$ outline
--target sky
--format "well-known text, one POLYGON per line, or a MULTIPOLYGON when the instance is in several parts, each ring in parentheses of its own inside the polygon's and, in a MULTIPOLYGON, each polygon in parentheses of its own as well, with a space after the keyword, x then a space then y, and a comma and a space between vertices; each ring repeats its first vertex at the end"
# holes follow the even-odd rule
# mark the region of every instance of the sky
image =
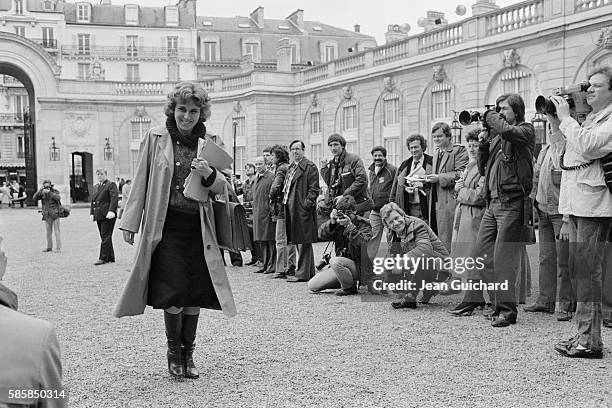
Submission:
MULTIPOLYGON (((408 23, 411 27, 410 35, 418 34, 424 31, 417 24, 417 19, 426 15, 427 10, 441 11, 445 13, 445 18, 451 23, 471 16, 471 6, 476 1, 467 2, 459 0, 454 1, 448 0, 367 0, 342 1, 336 0, 231 0, 227 1, 205 0, 197 0, 197 12, 198 16, 222 17, 247 16, 259 6, 264 7, 264 18, 283 19, 297 9, 304 9, 304 19, 308 21, 316 21, 341 28, 352 30, 355 23, 361 24, 361 32, 375 37, 379 45, 384 44, 384 34, 387 30, 387 25, 408 23), (456 16, 455 11, 456 7, 461 4, 467 7, 467 14, 462 17, 456 16)), ((112 4, 138 4, 142 6, 163 6, 171 4, 176 4, 179 0, 111 0, 112 4)), ((503 7, 518 3, 518 0, 496 0, 496 4, 503 7)), ((92 4, 98 0, 91 0, 92 4)))

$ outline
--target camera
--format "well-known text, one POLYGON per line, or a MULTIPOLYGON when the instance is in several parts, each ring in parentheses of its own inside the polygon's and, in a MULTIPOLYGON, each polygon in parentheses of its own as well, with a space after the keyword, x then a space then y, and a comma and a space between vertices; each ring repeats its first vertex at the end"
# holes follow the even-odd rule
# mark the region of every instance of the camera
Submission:
MULTIPOLYGON (((553 95, 558 96, 563 96, 566 100, 574 116, 579 123, 583 122, 587 114, 591 111, 591 107, 586 102, 586 93, 591 84, 587 80, 579 83, 563 87, 557 88, 553 90, 553 95)), ((535 107, 537 112, 544 115, 549 114, 556 117, 556 109, 554 104, 550 98, 540 95, 535 99, 535 107)))
POLYGON ((465 110, 459 113, 459 121, 463 126, 467 126, 475 122, 481 122, 483 127, 488 130, 488 126, 484 120, 484 115, 486 111, 494 110, 495 105, 485 105, 485 109, 483 112, 472 110, 473 111, 465 110))
POLYGON ((315 267, 319 272, 329 264, 331 258, 331 254, 329 253, 325 253, 320 261, 315 267))

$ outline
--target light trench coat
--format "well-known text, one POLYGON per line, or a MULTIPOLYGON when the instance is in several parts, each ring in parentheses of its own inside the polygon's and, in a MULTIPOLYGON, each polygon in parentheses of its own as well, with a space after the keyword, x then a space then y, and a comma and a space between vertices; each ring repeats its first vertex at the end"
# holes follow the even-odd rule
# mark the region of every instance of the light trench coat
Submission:
MULTIPOLYGON (((174 154, 171 137, 164 126, 158 126, 149 130, 141 143, 136 172, 120 226, 121 230, 137 233, 142 226, 141 234, 134 263, 128 280, 114 310, 114 316, 119 317, 143 314, 147 301, 149 273, 152 255, 160 241, 168 207, 170 190, 174 168, 174 154)), ((200 213, 204 255, 213 285, 223 312, 228 317, 234 316, 237 312, 229 282, 217 243, 212 202, 207 201, 200 204, 200 213)), ((224 184, 227 183, 224 176, 218 171, 214 183, 206 189, 216 193, 222 193, 224 184)), ((198 152, 205 140, 199 138, 198 152)))

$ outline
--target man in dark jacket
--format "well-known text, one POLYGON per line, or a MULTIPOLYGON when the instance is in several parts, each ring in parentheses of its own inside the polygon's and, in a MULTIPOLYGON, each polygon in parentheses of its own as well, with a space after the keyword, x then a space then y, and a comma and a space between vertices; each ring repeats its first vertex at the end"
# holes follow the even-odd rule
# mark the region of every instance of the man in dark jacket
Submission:
MULTIPOLYGON (((490 294, 495 303, 492 323, 492 327, 505 327, 515 323, 517 318, 517 310, 514 286, 520 265, 520 253, 523 249, 521 232, 526 214, 524 206, 532 189, 533 167, 533 154, 535 146, 535 133, 533 125, 524 121, 525 107, 522 97, 517 94, 507 94, 499 97, 496 102, 497 111, 485 111, 484 120, 490 130, 482 135, 489 135, 481 139, 478 157, 478 164, 481 174, 485 176, 484 189, 487 205, 479 230, 475 248, 474 257, 483 257, 485 266, 482 275, 487 276, 489 281, 497 283, 507 283, 507 290, 498 290, 490 294)), ((482 291, 468 291, 462 303, 473 305, 484 301, 482 291)))
POLYGON ((108 179, 106 170, 102 169, 97 169, 96 173, 99 183, 95 187, 92 197, 90 216, 92 222, 96 220, 101 239, 99 258, 93 265, 101 265, 110 262, 115 262, 115 256, 112 241, 112 236, 116 220, 116 213, 118 205, 118 189, 116 184, 108 179))
POLYGON ((335 247, 335 256, 329 260, 329 268, 322 270, 308 282, 308 289, 314 292, 340 287, 340 291, 336 292, 336 296, 344 296, 358 293, 357 282, 364 273, 372 270, 372 265, 367 252, 367 245, 372 235, 372 228, 367 220, 355 214, 355 199, 351 196, 343 196, 336 204, 330 215, 330 220, 321 225, 318 236, 323 240, 333 240, 335 247))
POLYGON ((269 274, 275 272, 276 260, 275 232, 276 228, 276 222, 272 221, 271 212, 269 202, 269 194, 274 178, 274 174, 269 170, 263 156, 256 157, 255 164, 257 174, 252 186, 253 198, 253 231, 254 239, 259 245, 262 255, 263 266, 254 272, 269 274))
MULTIPOLYGON (((376 146, 371 151, 373 162, 369 168, 369 187, 375 207, 371 210, 369 218, 372 229, 372 238, 368 246, 368 254, 370 258, 373 258, 378 250, 383 232, 383 226, 379 211, 383 206, 389 202, 391 191, 395 178, 397 172, 397 168, 387 161, 387 150, 382 146, 376 146)), ((370 273, 362 277, 362 283, 367 284, 371 282, 373 275, 370 273)))
POLYGON ((314 255, 312 244, 317 241, 317 231, 316 200, 320 190, 319 185, 319 173, 315 164, 304 157, 305 144, 300 140, 295 140, 290 145, 290 153, 293 161, 288 169, 283 188, 283 203, 285 210, 285 218, 288 243, 297 245, 298 257, 298 263, 295 277, 288 277, 287 282, 305 282, 315 275, 314 255))
POLYGON ((367 189, 367 173, 363 162, 357 155, 346 152, 346 140, 339 134, 331 134, 328 139, 328 145, 333 156, 333 160, 323 159, 321 162, 321 175, 329 190, 328 196, 331 201, 337 201, 344 195, 348 195, 353 196, 357 204, 356 207, 359 214, 370 211, 372 207, 366 204, 370 202, 367 189))

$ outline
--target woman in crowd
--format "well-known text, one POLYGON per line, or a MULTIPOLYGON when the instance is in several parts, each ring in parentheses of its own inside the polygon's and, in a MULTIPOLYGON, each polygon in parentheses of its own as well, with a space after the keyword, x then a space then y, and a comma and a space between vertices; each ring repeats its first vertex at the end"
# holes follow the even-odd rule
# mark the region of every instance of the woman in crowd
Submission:
POLYGON ((296 250, 295 245, 288 244, 285 220, 284 207, 282 203, 284 182, 289 166, 289 153, 285 147, 280 145, 276 145, 271 148, 271 162, 275 165, 275 177, 270 192, 270 201, 272 217, 273 221, 276 221, 276 236, 275 234, 277 255, 276 264, 276 274, 271 277, 275 278, 286 278, 286 276, 294 274, 296 263, 296 250))
POLYGON ((46 229, 46 233, 47 245, 43 252, 48 252, 52 251, 53 245, 52 239, 53 231, 55 231, 56 247, 56 251, 61 251, 61 243, 60 222, 59 215, 61 204, 59 191, 55 189, 51 181, 52 180, 44 180, 42 188, 34 194, 33 199, 35 203, 40 199, 42 202, 42 219, 45 223, 46 229))
MULTIPOLYGON (((398 255, 403 258, 422 259, 420 266, 414 269, 395 269, 391 274, 387 273, 385 278, 395 281, 399 279, 413 281, 415 286, 413 290, 405 290, 406 294, 402 299, 392 303, 393 308, 417 308, 416 297, 424 283, 439 282, 445 281, 449 277, 450 273, 435 267, 444 263, 444 258, 448 257, 449 253, 443 244, 428 225, 421 219, 407 215, 396 203, 390 202, 381 208, 380 214, 384 225, 387 229, 387 241, 388 249, 386 258, 394 258, 398 255)), ((428 303, 434 291, 428 290, 423 290, 423 296, 420 303, 428 303)))
MULTIPOLYGON (((462 175, 455 185, 455 190, 457 205, 455 212, 451 250, 451 256, 455 259, 465 259, 471 257, 484 211, 486 200, 483 193, 484 176, 480 175, 477 164, 477 158, 479 142, 477 137, 481 131, 478 127, 469 131, 466 138, 469 161, 462 175)), ((478 271, 474 269, 462 271, 455 271, 454 280, 468 279, 479 279, 478 271)), ((439 294, 446 295, 461 293, 459 289, 451 289, 444 291, 439 294)))
POLYGON ((210 115, 210 100, 204 88, 196 82, 180 82, 169 94, 165 108, 166 124, 150 129, 141 143, 137 167, 131 191, 120 227, 125 241, 134 244, 134 236, 140 229, 141 218, 144 223, 132 271, 114 312, 117 317, 142 314, 146 304, 158 309, 163 309, 168 348, 167 353, 169 373, 175 377, 197 378, 199 374, 193 360, 193 355, 200 308, 221 309, 228 316, 236 315, 236 311, 232 293, 217 243, 214 226, 212 201, 198 202, 183 196, 184 184, 190 175, 201 175, 202 196, 207 196, 209 192, 220 193, 227 182, 221 172, 208 165, 207 161, 196 156, 205 138, 206 130, 204 123, 210 115))

